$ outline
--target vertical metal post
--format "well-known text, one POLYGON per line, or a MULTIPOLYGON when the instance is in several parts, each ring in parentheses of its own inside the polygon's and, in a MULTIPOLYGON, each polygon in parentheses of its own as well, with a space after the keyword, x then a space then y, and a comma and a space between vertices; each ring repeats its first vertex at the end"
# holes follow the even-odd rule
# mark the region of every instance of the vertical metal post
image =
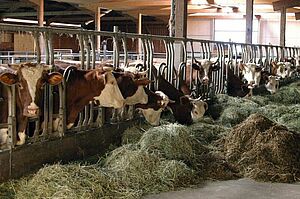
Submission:
POLYGON ((119 51, 118 38, 117 34, 119 31, 119 30, 118 26, 114 26, 113 29, 114 33, 116 33, 113 38, 113 65, 115 68, 119 67, 119 51))

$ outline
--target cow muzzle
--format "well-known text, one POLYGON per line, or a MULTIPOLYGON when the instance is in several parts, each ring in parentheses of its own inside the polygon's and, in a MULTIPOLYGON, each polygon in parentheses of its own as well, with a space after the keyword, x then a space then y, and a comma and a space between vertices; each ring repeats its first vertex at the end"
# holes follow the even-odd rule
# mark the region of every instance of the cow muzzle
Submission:
POLYGON ((39 108, 35 103, 31 103, 27 108, 27 110, 25 110, 24 115, 28 117, 35 117, 39 115, 39 108))
POLYGON ((202 80, 202 82, 204 85, 208 85, 209 83, 209 79, 206 75, 202 80))

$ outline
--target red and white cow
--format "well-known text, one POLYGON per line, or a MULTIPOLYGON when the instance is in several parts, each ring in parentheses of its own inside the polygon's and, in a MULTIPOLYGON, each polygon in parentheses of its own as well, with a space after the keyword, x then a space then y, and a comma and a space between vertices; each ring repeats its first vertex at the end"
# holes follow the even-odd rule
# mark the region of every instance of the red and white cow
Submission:
POLYGON ((261 69, 260 65, 253 63, 240 63, 239 66, 240 69, 244 79, 246 80, 249 85, 249 87, 255 87, 260 85, 261 75, 262 67, 261 69))
POLYGON ((147 104, 136 104, 135 107, 136 108, 141 111, 147 122, 154 126, 158 126, 159 124, 160 119, 162 111, 164 111, 167 106, 170 102, 173 103, 168 97, 167 95, 160 91, 156 91, 155 93, 150 90, 146 88, 145 89, 145 90, 148 96, 148 100, 147 104))
MULTIPOLYGON (((79 114, 90 101, 99 101, 99 104, 104 107, 108 107, 119 108, 123 107, 125 102, 122 94, 118 86, 117 81, 112 72, 113 68, 101 66, 96 69, 86 70, 80 70, 73 66, 68 67, 65 69, 57 66, 57 70, 62 74, 63 74, 66 80, 66 93, 67 129, 70 129, 74 124, 79 114)), ((56 112, 58 107, 57 98, 56 100, 56 112)), ((59 121, 55 121, 55 125, 59 123, 59 121)), ((55 131, 58 128, 54 126, 55 131)))
MULTIPOLYGON (((43 104, 43 88, 45 84, 58 85, 63 79, 62 75, 56 72, 49 72, 51 66, 46 65, 42 64, 26 63, 20 63, 22 64, 17 64, 5 66, 6 71, 2 72, 0 76, 0 83, 7 85, 11 85, 16 84, 16 110, 17 128, 18 136, 17 145, 21 145, 25 143, 25 139, 26 137, 25 132, 28 120, 28 118, 33 117, 38 117, 40 114, 40 108, 43 104)), ((1 94, 6 97, 1 104, 1 109, 6 111, 1 112, 3 121, 0 121, 0 123, 7 122, 7 114, 8 116, 7 108, 2 109, 2 107, 7 107, 8 101, 6 91, 1 94)), ((1 128, 2 137, 6 137, 7 130, 1 128)), ((6 141, 2 141, 2 143, 6 143, 6 141)))

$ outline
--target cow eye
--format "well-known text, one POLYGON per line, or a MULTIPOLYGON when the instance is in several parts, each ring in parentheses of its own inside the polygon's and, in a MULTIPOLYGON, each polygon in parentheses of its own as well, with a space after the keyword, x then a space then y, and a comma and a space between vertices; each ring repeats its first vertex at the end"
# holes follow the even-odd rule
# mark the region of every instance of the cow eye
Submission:
POLYGON ((17 85, 19 88, 20 89, 21 89, 22 91, 23 87, 19 82, 17 85))

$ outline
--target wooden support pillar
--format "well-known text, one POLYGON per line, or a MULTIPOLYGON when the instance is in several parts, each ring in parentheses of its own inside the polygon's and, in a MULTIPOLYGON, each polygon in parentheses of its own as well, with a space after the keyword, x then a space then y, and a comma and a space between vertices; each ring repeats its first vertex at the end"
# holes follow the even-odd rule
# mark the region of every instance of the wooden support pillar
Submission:
POLYGON ((38 24, 41 28, 43 26, 44 18, 44 0, 40 0, 39 2, 38 11, 38 24))
MULTIPOLYGON (((181 37, 186 38, 187 36, 187 10, 188 0, 173 0, 171 1, 175 1, 175 37, 181 37)), ((175 54, 174 57, 174 62, 175 68, 178 68, 181 61, 182 63, 183 59, 183 49, 181 43, 177 43, 174 47, 175 54)))
MULTIPOLYGON (((44 26, 43 22, 44 24, 44 0, 39 0, 38 11, 38 24, 41 28, 42 27, 44 26)), ((45 54, 45 43, 43 35, 40 35, 40 40, 39 38, 41 53, 41 57, 42 59, 40 60, 44 61, 43 57, 45 54)))
MULTIPOLYGON (((95 26, 97 27, 95 27, 97 31, 101 31, 101 8, 99 7, 97 7, 95 14, 95 26)), ((101 37, 99 36, 97 36, 96 41, 96 49, 99 53, 101 49, 101 37)))
MULTIPOLYGON (((138 34, 142 34, 142 21, 143 15, 140 13, 139 12, 138 19, 138 23, 137 30, 138 34)), ((140 38, 138 41, 138 53, 141 57, 143 49, 142 48, 142 42, 140 38)))
POLYGON ((186 37, 187 35, 187 8, 188 0, 172 0, 175 1, 175 37, 186 37))
POLYGON ((286 8, 281 8, 280 26, 280 44, 281 46, 285 46, 285 41, 286 35, 285 37, 286 31, 286 8))
POLYGON ((250 43, 251 45, 252 41, 253 25, 253 4, 254 0, 247 0, 246 3, 246 43, 250 43))

